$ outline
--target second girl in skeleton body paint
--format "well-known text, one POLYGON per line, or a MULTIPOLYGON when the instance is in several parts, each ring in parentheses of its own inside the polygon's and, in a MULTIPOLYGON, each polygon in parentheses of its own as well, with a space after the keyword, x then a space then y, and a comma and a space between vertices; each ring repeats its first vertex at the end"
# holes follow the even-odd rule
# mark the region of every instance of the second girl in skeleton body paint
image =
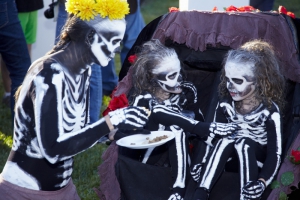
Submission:
POLYGON ((195 193, 193 199, 197 199, 204 200, 208 199, 209 193, 224 169, 239 168, 240 178, 240 200, 256 199, 260 199, 265 189, 265 187, 269 185, 276 174, 281 161, 281 122, 280 109, 282 109, 284 104, 283 96, 284 84, 284 79, 280 72, 277 60, 271 46, 265 42, 255 40, 245 44, 239 49, 230 51, 225 59, 225 63, 220 86, 220 92, 222 99, 216 108, 215 121, 225 121, 239 123, 240 129, 233 134, 223 138, 218 141, 212 149, 206 162, 201 172, 198 188, 195 193))
MULTIPOLYGON (((114 127, 121 127, 127 129, 141 129, 147 121, 147 113, 143 108, 135 107, 130 107, 112 112, 107 117, 89 125, 89 82, 91 71, 91 64, 96 63, 105 67, 114 56, 119 47, 124 35, 126 24, 123 18, 111 20, 107 17, 103 18, 98 15, 92 20, 86 22, 75 15, 71 15, 66 23, 59 42, 49 54, 39 59, 32 64, 19 91, 15 109, 14 139, 12 149, 0 177, 0 193, 8 192, 5 187, 12 184, 16 187, 23 188, 19 194, 15 191, 6 195, 6 199, 15 199, 13 195, 24 195, 30 199, 42 199, 43 191, 54 191, 48 192, 46 197, 50 199, 79 199, 75 189, 70 195, 68 190, 72 184, 71 177, 73 169, 73 156, 95 145, 102 136, 107 135, 114 127), (58 197, 57 193, 63 195, 58 197)), ((16 196, 17 198, 24 199, 20 196, 16 196)))

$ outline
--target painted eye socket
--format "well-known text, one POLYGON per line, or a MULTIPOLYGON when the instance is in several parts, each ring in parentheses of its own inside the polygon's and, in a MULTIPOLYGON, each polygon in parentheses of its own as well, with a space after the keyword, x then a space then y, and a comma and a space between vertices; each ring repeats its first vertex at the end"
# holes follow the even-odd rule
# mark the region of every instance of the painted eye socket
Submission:
POLYGON ((237 84, 240 85, 244 82, 243 81, 242 79, 234 78, 233 77, 232 81, 237 84))
POLYGON ((121 42, 121 39, 116 39, 112 41, 112 44, 115 45, 121 42))
POLYGON ((176 78, 177 72, 174 73, 168 76, 168 78, 172 80, 176 78))

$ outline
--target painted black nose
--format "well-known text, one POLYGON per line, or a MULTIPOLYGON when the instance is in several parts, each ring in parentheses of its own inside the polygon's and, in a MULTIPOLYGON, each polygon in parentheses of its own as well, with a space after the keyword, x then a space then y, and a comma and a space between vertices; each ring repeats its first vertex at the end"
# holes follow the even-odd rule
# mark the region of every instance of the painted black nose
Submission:
POLYGON ((121 53, 121 49, 122 48, 118 47, 114 50, 114 53, 121 53))

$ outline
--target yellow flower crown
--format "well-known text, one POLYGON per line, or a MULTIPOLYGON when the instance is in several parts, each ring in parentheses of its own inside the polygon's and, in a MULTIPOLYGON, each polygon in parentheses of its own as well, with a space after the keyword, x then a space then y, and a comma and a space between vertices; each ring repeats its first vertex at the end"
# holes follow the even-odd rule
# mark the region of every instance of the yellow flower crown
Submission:
POLYGON ((92 19, 99 14, 102 18, 108 17, 111 20, 122 19, 126 16, 125 15, 129 13, 129 6, 126 0, 67 0, 65 4, 66 6, 66 11, 70 14, 72 13, 82 20, 86 20, 88 21, 92 19))

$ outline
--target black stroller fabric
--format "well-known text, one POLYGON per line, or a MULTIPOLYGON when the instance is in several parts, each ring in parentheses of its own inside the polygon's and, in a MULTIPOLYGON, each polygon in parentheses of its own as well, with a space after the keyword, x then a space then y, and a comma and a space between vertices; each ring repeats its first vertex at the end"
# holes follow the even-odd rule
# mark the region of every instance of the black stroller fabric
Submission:
POLYGON ((142 163, 128 158, 121 155, 119 155, 118 161, 116 165, 116 172, 119 180, 120 186, 122 193, 122 200, 158 200, 166 200, 170 196, 171 192, 172 185, 171 172, 169 167, 162 167, 150 165, 146 165, 142 163))

